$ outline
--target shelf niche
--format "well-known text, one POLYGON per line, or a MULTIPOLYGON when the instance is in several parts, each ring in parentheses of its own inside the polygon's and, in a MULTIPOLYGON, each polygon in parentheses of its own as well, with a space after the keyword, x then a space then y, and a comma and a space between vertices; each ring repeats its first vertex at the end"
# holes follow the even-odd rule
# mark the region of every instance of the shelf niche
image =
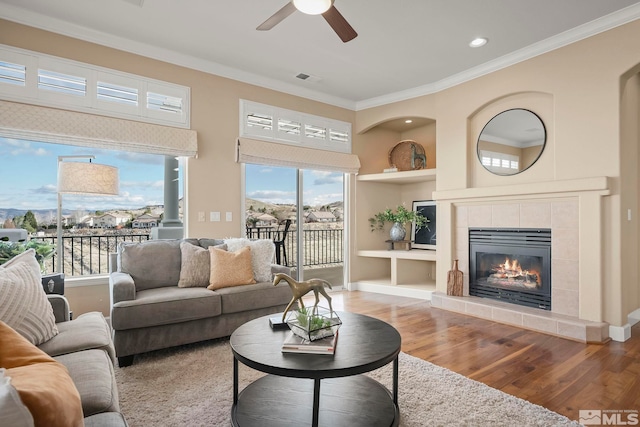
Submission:
MULTIPOLYGON (((352 242, 357 242, 352 261, 349 281, 352 285, 352 289, 428 299, 435 290, 436 251, 419 249, 404 250, 400 249, 388 250, 386 239, 387 227, 382 231, 370 231, 369 220, 376 213, 402 204, 411 210, 413 201, 432 199, 432 193, 436 190, 435 145, 435 121, 429 119, 415 120, 413 126, 407 126, 402 119, 395 119, 370 128, 357 139, 354 152, 359 155, 362 164, 361 171, 354 182, 355 190, 355 220, 352 224, 351 231, 352 242), (388 153, 399 141, 409 139, 414 140, 425 148, 427 159, 427 169, 392 172, 381 172, 388 167, 388 153)), ((407 227, 408 236, 411 230, 407 227)))

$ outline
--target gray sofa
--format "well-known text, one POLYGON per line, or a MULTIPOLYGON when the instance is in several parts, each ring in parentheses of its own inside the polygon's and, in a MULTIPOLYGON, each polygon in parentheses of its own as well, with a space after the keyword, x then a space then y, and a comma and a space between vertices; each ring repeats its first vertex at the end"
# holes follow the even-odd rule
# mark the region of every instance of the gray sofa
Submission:
POLYGON ((110 427, 127 426, 126 420, 120 412, 117 386, 114 373, 115 354, 109 326, 102 314, 98 312, 90 312, 79 316, 71 321, 68 301, 62 295, 47 295, 48 299, 53 308, 59 333, 51 339, 37 346, 43 351, 65 366, 68 370, 73 381, 80 395, 85 426, 89 427, 98 426, 110 427))
MULTIPOLYGON (((290 288, 284 282, 274 287, 272 280, 246 285, 210 290, 205 287, 179 287, 181 264, 181 251, 180 244, 184 242, 204 248, 224 244, 224 240, 214 239, 182 239, 178 240, 154 240, 137 243, 120 243, 117 253, 110 254, 109 268, 110 272, 111 320, 115 350, 119 366, 127 366, 133 363, 134 355, 164 348, 229 336, 240 325, 255 318, 284 311, 292 296, 290 288)), ((275 273, 291 273, 288 267, 271 264, 271 279, 275 273)))

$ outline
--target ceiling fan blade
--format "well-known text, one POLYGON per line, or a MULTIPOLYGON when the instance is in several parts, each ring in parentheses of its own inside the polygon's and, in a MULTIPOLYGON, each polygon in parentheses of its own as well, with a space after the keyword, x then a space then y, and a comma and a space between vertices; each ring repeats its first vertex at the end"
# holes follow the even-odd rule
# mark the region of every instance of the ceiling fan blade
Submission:
POLYGON ((345 43, 357 37, 357 32, 353 28, 346 20, 343 16, 335 7, 336 6, 332 6, 326 11, 322 15, 325 19, 341 39, 345 43))
POLYGON ((273 15, 257 27, 256 29, 262 31, 270 30, 272 28, 297 10, 292 1, 290 1, 273 15))

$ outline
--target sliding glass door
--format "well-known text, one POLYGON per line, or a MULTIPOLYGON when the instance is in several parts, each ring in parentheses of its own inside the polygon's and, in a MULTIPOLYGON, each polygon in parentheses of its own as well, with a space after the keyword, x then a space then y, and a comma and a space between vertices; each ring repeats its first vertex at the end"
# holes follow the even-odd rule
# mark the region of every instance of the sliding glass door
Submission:
POLYGON ((245 222, 247 238, 271 238, 276 244, 276 258, 280 264, 291 267, 293 276, 300 280, 319 278, 327 280, 334 286, 342 286, 344 282, 344 177, 342 173, 305 170, 285 167, 245 164, 245 222))

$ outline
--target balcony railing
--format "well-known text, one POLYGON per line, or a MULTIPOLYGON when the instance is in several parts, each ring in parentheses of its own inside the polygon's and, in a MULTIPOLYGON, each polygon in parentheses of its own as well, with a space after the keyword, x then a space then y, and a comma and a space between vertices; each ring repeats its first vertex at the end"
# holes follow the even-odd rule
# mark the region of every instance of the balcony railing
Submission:
MULTIPOLYGON (((63 273, 68 276, 78 276, 102 274, 108 274, 108 253, 116 252, 118 244, 122 242, 139 242, 149 240, 150 236, 148 233, 132 234, 86 235, 63 236, 63 273)), ((344 259, 343 244, 343 229, 304 229, 304 267, 320 266, 342 264, 344 259)), ((288 266, 297 267, 297 230, 290 228, 284 241, 285 249, 287 254, 288 266)), ((279 239, 278 229, 268 228, 255 229, 247 228, 247 238, 279 239)), ((57 262, 56 255, 44 261, 44 273, 55 273, 57 262)), ((33 239, 56 244, 57 236, 32 237, 33 239)))
MULTIPOLYGON (((335 264, 342 264, 344 260, 343 240, 344 234, 344 229, 303 229, 303 236, 304 256, 303 267, 321 266, 335 264)), ((297 229, 289 229, 284 242, 289 267, 297 267, 297 229)), ((247 227, 247 238, 254 238, 280 239, 282 232, 270 227, 257 227, 251 228, 247 227)), ((284 257, 280 257, 283 264, 284 262, 284 257)))
MULTIPOLYGON (((148 234, 120 234, 98 235, 63 236, 63 273, 68 276, 80 276, 87 275, 104 274, 108 273, 108 257, 109 253, 116 252, 119 242, 139 242, 149 240, 150 236, 148 234)), ((45 261, 44 266, 45 273, 51 273, 55 271, 57 263, 56 258, 57 254, 45 261)), ((51 243, 55 245, 57 240, 56 236, 49 236, 45 237, 33 237, 32 239, 39 240, 51 243)))

